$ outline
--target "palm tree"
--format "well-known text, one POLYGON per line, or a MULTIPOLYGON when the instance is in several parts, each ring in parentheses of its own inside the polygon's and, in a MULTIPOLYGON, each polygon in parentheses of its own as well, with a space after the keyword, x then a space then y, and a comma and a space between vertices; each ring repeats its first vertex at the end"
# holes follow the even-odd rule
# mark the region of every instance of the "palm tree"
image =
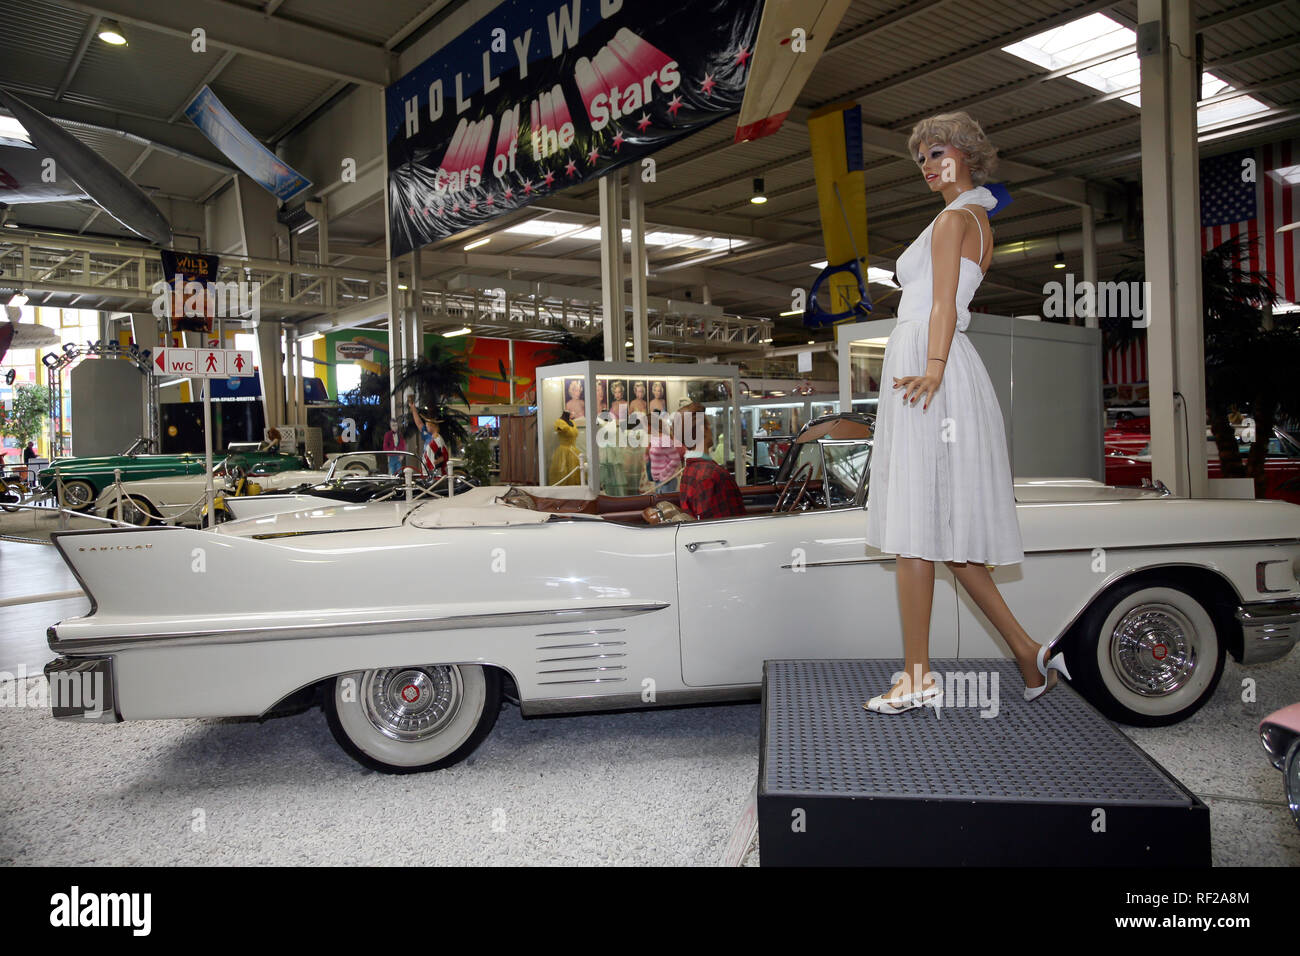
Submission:
POLYGON ((402 361, 393 390, 397 395, 408 389, 414 390, 416 404, 432 418, 439 421, 441 435, 453 448, 462 446, 469 437, 468 414, 450 406, 454 404, 468 407, 469 401, 466 393, 470 370, 464 355, 435 342, 429 348, 427 354, 415 360, 402 361))
POLYGON ((586 339, 568 331, 563 331, 554 346, 540 354, 541 364, 558 365, 587 361, 604 361, 604 349, 603 332, 598 332, 586 339))
MULTIPOLYGON (((1249 269, 1245 263, 1251 239, 1238 235, 1203 253, 1201 270, 1207 409, 1224 477, 1249 476, 1255 479, 1257 496, 1264 493, 1264 463, 1276 416, 1295 418, 1300 411, 1300 381, 1295 374, 1300 362, 1300 326, 1293 315, 1273 316, 1266 326, 1263 311, 1279 302, 1270 273, 1249 269), (1255 420, 1255 438, 1244 463, 1229 416, 1234 409, 1251 412, 1255 420)), ((1126 317, 1106 317, 1101 320, 1107 350, 1121 350, 1145 331, 1134 330, 1126 317)), ((1123 269, 1115 278, 1121 281, 1142 281, 1145 277, 1140 265, 1123 269)))

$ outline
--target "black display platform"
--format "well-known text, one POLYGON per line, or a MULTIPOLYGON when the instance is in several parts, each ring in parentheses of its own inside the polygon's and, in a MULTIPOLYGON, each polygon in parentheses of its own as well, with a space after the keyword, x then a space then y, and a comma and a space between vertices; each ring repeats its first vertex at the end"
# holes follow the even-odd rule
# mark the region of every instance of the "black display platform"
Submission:
POLYGON ((1064 682, 1036 702, 1023 701, 1023 682, 1014 661, 1003 659, 932 660, 950 693, 937 719, 929 707, 894 715, 870 714, 861 704, 888 689, 901 660, 790 660, 765 662, 758 789, 760 865, 964 866, 1026 865, 1045 866, 1207 866, 1211 863, 1209 809, 1064 682), (996 683, 997 716, 982 717, 978 682, 982 673, 987 702, 996 683))

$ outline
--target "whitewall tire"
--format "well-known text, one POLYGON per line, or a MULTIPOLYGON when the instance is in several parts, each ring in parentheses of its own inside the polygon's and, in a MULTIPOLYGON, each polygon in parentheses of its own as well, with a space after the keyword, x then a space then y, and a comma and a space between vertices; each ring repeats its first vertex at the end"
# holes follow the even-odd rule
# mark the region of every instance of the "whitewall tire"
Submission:
POLYGON ((1226 633, 1221 633, 1213 613, 1186 589, 1185 585, 1169 580, 1148 578, 1119 585, 1099 597, 1081 619, 1072 653, 1067 656, 1076 688, 1107 716, 1122 723, 1140 726, 1161 726, 1177 723, 1198 710, 1213 693, 1222 674, 1226 649, 1226 633))
POLYGON ((494 726, 501 706, 501 677, 494 668, 472 665, 436 665, 428 664, 362 671, 339 675, 329 685, 325 708, 330 727, 338 743, 359 763, 383 772, 400 774, 436 770, 458 763, 473 752, 494 726))

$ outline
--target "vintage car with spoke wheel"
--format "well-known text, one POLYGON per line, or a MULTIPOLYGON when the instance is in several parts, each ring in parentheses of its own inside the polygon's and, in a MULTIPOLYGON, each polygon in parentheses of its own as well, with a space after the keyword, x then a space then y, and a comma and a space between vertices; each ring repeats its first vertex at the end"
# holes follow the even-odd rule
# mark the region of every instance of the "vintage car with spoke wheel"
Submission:
MULTIPOLYGON (((748 514, 713 520, 659 520, 669 495, 611 498, 577 487, 484 487, 426 502, 335 502, 227 523, 210 532, 169 527, 60 533, 53 540, 93 601, 91 613, 52 626, 49 645, 61 656, 46 670, 103 673, 113 704, 95 715, 56 705, 58 718, 107 720, 262 715, 305 701, 323 703, 330 727, 348 752, 366 765, 398 773, 438 769, 465 758, 491 729, 503 699, 517 701, 525 716, 756 699, 765 659, 900 657, 894 557, 864 544, 872 421, 858 414, 814 419, 800 432, 772 483, 742 488, 748 514), (145 580, 152 598, 137 599, 145 580)), ((1213 694, 1228 654, 1247 665, 1287 655, 1300 634, 1300 508, 1282 501, 1182 500, 1157 489, 1116 489, 1088 479, 1021 478, 1014 485, 1026 560, 992 572, 1009 604, 1032 636, 1067 653, 1077 691, 1115 720, 1144 725, 1172 724, 1195 712, 1213 694)), ((1006 646, 943 564, 936 566, 931 655, 935 659, 1007 657, 1006 646)))

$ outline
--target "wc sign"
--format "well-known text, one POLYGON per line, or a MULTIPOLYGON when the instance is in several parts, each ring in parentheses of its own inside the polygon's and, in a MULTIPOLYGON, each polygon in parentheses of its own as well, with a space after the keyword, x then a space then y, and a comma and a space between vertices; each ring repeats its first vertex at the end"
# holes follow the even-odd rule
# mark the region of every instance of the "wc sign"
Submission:
POLYGON ((251 377, 254 373, 252 352, 245 350, 164 348, 156 350, 153 355, 154 368, 158 373, 190 377, 213 378, 251 377))

